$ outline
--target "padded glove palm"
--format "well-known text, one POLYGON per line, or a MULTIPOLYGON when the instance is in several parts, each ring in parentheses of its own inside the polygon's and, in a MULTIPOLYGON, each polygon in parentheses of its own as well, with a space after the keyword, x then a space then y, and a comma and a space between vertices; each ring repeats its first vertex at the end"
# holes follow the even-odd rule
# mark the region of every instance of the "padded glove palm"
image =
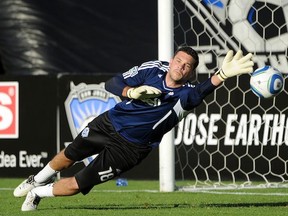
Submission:
POLYGON ((216 74, 221 81, 223 81, 230 77, 236 76, 242 74, 250 73, 253 71, 253 67, 254 63, 251 59, 253 55, 249 53, 243 57, 242 52, 241 50, 237 51, 237 52, 233 57, 233 51, 229 50, 226 55, 223 61, 222 67, 216 73, 216 74))
POLYGON ((157 96, 161 95, 161 91, 158 89, 157 88, 145 85, 137 87, 128 89, 127 93, 127 97, 133 99, 139 99, 139 100, 152 98, 159 97, 157 96))

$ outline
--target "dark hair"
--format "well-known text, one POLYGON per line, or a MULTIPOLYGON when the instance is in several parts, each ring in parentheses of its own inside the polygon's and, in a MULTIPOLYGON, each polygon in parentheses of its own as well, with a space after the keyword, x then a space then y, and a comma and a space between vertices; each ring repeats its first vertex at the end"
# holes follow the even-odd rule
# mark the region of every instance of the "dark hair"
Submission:
POLYGON ((199 63, 199 57, 197 52, 192 48, 188 46, 184 46, 179 48, 178 49, 175 53, 174 56, 180 51, 184 52, 189 55, 192 56, 195 61, 194 65, 194 69, 193 69, 194 71, 197 67, 199 63))

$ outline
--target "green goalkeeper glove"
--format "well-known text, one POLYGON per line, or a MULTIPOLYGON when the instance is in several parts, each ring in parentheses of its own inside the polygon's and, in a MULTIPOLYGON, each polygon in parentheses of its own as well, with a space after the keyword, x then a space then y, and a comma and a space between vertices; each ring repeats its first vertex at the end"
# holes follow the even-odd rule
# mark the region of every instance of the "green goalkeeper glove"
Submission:
POLYGON ((128 89, 127 93, 127 97, 133 99, 139 99, 139 100, 152 98, 159 97, 157 96, 161 95, 161 91, 158 89, 157 88, 145 85, 137 87, 128 89))
POLYGON ((221 81, 223 81, 230 77, 237 76, 237 75, 250 73, 253 71, 253 67, 254 63, 251 59, 253 55, 250 53, 243 57, 242 52, 241 50, 237 51, 237 52, 233 57, 233 51, 229 50, 226 55, 223 61, 222 67, 216 73, 216 74, 221 81))

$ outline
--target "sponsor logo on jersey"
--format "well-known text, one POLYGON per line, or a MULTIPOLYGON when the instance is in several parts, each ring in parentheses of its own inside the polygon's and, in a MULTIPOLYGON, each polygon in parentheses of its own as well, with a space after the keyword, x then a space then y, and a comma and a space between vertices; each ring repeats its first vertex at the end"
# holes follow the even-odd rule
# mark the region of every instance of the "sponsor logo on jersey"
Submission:
POLYGON ((0 138, 18 138, 18 126, 19 122, 18 109, 18 101, 19 95, 18 97, 19 92, 18 87, 18 82, 0 82, 0 138))
POLYGON ((123 78, 126 79, 130 77, 133 77, 138 74, 138 66, 136 66, 132 68, 128 71, 124 73, 123 74, 123 78))

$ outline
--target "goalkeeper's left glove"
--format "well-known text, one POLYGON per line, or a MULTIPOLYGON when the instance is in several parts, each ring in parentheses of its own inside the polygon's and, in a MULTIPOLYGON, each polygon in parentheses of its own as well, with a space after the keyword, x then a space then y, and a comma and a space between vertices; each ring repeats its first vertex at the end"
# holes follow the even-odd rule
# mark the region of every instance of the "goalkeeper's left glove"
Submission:
POLYGON ((127 97, 133 99, 140 99, 138 100, 153 98, 157 97, 161 95, 161 91, 160 90, 156 88, 151 86, 150 86, 145 85, 137 87, 128 89, 127 93, 127 97))
POLYGON ((237 52, 233 57, 233 51, 229 50, 226 55, 223 61, 222 67, 216 72, 216 74, 221 81, 223 81, 230 77, 237 76, 237 75, 250 73, 254 70, 253 69, 254 62, 251 60, 253 55, 249 53, 243 57, 242 52, 241 50, 237 51, 237 52))

